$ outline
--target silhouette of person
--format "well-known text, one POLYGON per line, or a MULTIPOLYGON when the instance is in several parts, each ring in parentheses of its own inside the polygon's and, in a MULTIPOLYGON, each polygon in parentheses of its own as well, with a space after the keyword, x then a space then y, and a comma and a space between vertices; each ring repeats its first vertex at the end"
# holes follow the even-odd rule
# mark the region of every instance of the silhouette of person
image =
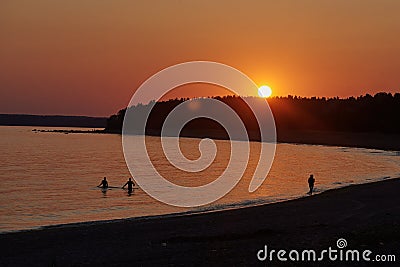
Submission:
POLYGON ((128 185, 128 192, 129 194, 132 193, 133 189, 134 184, 135 185, 131 178, 129 178, 129 179, 122 188, 125 188, 126 185, 128 185))
POLYGON ((314 187, 315 180, 313 175, 312 173, 308 179, 309 188, 310 188, 309 194, 312 194, 314 187))
POLYGON ((104 178, 97 187, 102 187, 104 189, 108 188, 108 182, 105 176, 104 178))

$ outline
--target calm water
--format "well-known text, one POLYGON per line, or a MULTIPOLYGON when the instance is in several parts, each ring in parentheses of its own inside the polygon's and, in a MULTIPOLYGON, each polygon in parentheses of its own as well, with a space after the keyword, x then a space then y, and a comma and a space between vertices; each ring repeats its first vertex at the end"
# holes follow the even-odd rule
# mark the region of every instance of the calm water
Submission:
MULTIPOLYGON (((48 225, 87 221, 93 221, 190 211, 221 209, 273 202, 305 196, 308 189, 306 180, 311 172, 315 175, 317 192, 348 185, 368 182, 400 176, 400 154, 396 152, 352 148, 283 144, 278 144, 275 158, 271 171, 261 187, 255 193, 248 193, 248 187, 256 161, 259 143, 251 143, 251 160, 242 180, 228 195, 211 205, 190 210, 173 207, 157 202, 141 190, 135 190, 133 195, 129 196, 126 191, 119 189, 108 190, 105 194, 96 187, 103 176, 107 176, 111 186, 122 186, 130 175, 122 154, 121 139, 120 135, 90 134, 37 133, 30 131, 35 127, 0 127, 0 232, 33 228, 48 225)), ((178 184, 194 186, 208 183, 220 175, 226 165, 230 150, 229 141, 216 141, 218 152, 216 159, 208 169, 200 173, 184 173, 172 167, 160 153, 160 139, 156 137, 147 137, 151 157, 160 172, 178 184)), ((198 139, 181 138, 182 151, 188 158, 195 159, 199 156, 198 139)))

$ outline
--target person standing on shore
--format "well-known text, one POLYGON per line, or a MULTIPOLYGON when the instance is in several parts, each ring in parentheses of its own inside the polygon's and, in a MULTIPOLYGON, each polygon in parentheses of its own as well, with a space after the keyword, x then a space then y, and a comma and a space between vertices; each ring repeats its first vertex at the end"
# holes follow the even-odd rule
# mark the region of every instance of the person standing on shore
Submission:
POLYGON ((312 194, 314 187, 315 180, 313 175, 312 173, 308 179, 308 182, 310 191, 307 193, 312 194))
POLYGON ((97 187, 100 187, 104 189, 108 188, 108 182, 105 176, 104 178, 97 187))
POLYGON ((135 185, 133 181, 132 182, 132 178, 129 178, 129 179, 122 188, 125 188, 126 185, 128 185, 128 194, 132 193, 133 189, 134 184, 135 185))

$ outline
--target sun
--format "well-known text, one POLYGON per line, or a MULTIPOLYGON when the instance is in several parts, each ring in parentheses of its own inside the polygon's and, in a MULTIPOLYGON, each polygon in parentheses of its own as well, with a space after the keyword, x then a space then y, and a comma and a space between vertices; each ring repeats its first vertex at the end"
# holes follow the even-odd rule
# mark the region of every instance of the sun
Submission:
POLYGON ((267 98, 271 96, 272 94, 272 89, 268 86, 267 85, 263 85, 258 88, 258 94, 260 97, 267 98))

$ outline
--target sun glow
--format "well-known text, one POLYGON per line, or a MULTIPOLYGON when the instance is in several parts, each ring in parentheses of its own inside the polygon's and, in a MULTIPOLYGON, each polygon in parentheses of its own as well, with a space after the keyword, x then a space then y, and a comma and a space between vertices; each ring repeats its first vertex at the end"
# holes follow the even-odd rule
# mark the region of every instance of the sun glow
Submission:
POLYGON ((258 88, 258 94, 260 97, 267 98, 271 96, 272 94, 272 89, 268 86, 267 85, 263 85, 258 88))

